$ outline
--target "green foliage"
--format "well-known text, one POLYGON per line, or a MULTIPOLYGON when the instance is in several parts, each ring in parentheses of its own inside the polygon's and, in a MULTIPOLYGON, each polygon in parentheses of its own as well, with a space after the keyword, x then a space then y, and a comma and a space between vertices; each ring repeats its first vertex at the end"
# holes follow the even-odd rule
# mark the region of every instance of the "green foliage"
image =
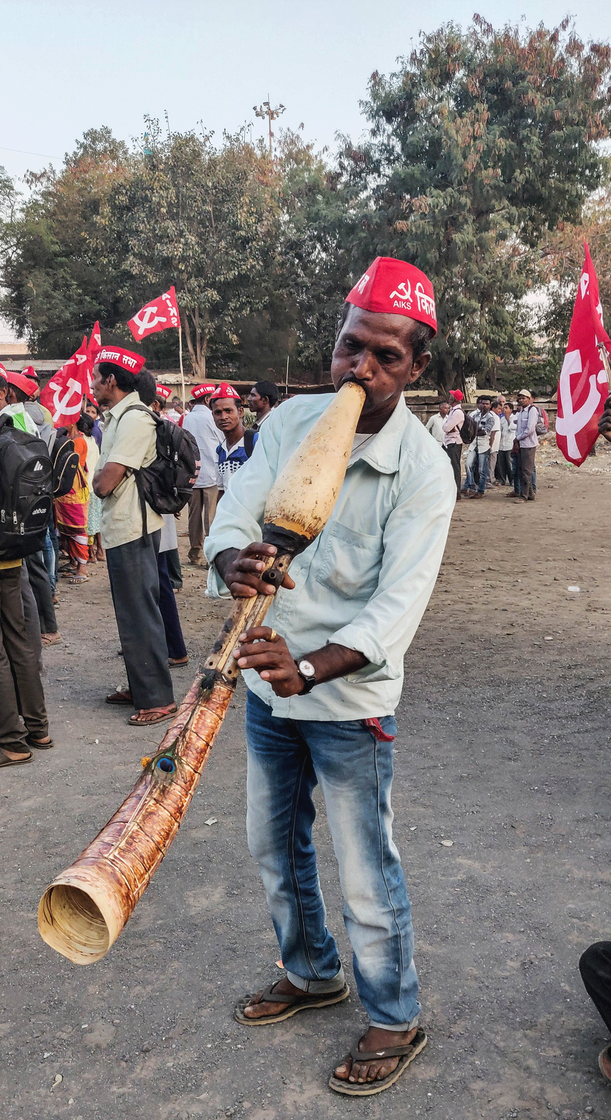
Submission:
MULTIPOLYGON (((492 28, 477 16, 466 32, 451 23, 426 36, 392 76, 372 75, 364 110, 371 128, 358 146, 343 138, 335 160, 304 143, 298 133, 281 131, 272 160, 265 147, 245 143, 244 134, 226 135, 216 147, 208 134, 162 133, 157 122, 147 118, 144 142, 130 151, 106 129, 88 131, 60 170, 31 177, 32 196, 18 206, 9 181, 0 177, 0 223, 5 259, 1 311, 40 354, 70 354, 95 320, 131 339, 124 322, 142 305, 174 283, 177 289, 186 349, 199 376, 229 370, 259 377, 271 365, 282 379, 289 354, 292 368, 318 372, 328 367, 344 295, 376 255, 403 257, 425 270, 435 283, 439 320, 433 368, 438 384, 448 387, 471 375, 494 385, 501 363, 523 362, 533 351, 541 318, 528 292, 554 280, 543 326, 555 342, 565 332, 569 290, 575 284, 582 263, 563 247, 563 232, 577 244, 584 206, 602 188, 605 166, 599 143, 609 134, 611 51, 607 45, 581 43, 566 22, 554 29, 492 28)), ((148 360, 177 362, 177 333, 168 330, 143 341, 148 360)), ((597 209, 595 237, 609 220, 597 209)))
POLYGON ((162 136, 157 122, 148 119, 147 153, 137 157, 132 173, 109 193, 99 219, 99 245, 101 258, 118 277, 118 296, 134 310, 169 286, 175 283, 187 345, 194 369, 205 378, 207 361, 218 364, 240 348, 235 325, 248 314, 264 309, 277 232, 276 186, 268 160, 240 137, 225 135, 221 149, 214 149, 209 138, 191 133, 162 136))
POLYGON ((531 345, 529 316, 522 299, 535 280, 535 247, 543 233, 563 219, 578 220, 584 199, 601 181, 604 165, 594 143, 608 135, 610 48, 597 43, 586 48, 564 25, 550 32, 541 26, 533 32, 508 27, 496 32, 478 17, 466 34, 450 23, 431 35, 421 35, 421 45, 389 79, 374 73, 365 110, 372 127, 369 141, 357 148, 345 142, 341 164, 346 183, 361 190, 362 214, 354 239, 358 269, 365 267, 372 253, 405 257, 428 273, 435 283, 439 314, 439 342, 435 358, 439 383, 448 385, 465 375, 487 376, 496 360, 520 358, 531 345))
POLYGON ((581 224, 563 223, 544 240, 540 248, 539 277, 544 296, 539 317, 539 330, 546 339, 550 359, 555 367, 560 368, 566 348, 577 287, 584 262, 584 241, 588 244, 598 278, 601 303, 608 332, 611 326, 611 185, 608 181, 585 205, 581 224))
POLYGON ((69 355, 79 346, 84 333, 96 320, 114 322, 124 311, 117 300, 114 276, 100 268, 94 242, 100 208, 112 184, 128 172, 129 158, 126 146, 114 138, 108 129, 87 131, 58 174, 52 168, 28 178, 33 194, 20 208, 15 209, 2 228, 5 296, 0 301, 0 311, 41 356, 69 355))

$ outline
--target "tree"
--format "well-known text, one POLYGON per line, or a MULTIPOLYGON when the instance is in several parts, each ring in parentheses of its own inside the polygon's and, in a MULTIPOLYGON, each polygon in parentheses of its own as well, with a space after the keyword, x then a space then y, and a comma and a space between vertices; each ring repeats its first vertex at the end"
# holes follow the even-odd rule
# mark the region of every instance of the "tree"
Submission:
POLYGON ((123 307, 118 303, 113 274, 101 269, 95 245, 98 217, 102 203, 113 183, 129 173, 129 155, 125 145, 113 137, 108 128, 87 131, 73 153, 66 156, 62 170, 58 174, 51 168, 28 178, 33 193, 27 201, 13 207, 13 213, 2 228, 4 256, 3 279, 6 294, 0 301, 0 311, 12 324, 20 336, 26 335, 31 346, 41 357, 71 354, 82 340, 83 333, 97 320, 111 327, 123 314, 123 307))
POLYGON ((247 315, 265 309, 270 279, 270 248, 276 243, 278 218, 277 185, 269 158, 245 142, 242 135, 225 136, 221 148, 214 148, 208 135, 174 133, 163 139, 156 121, 147 120, 148 153, 137 158, 132 174, 114 185, 106 199, 99 220, 99 243, 101 256, 118 278, 118 296, 136 308, 170 285, 175 283, 186 343, 194 370, 204 379, 209 361, 214 365, 239 355, 238 323, 247 315))
POLYGON ((540 315, 540 329, 548 341, 549 362, 558 374, 568 339, 569 330, 578 284, 584 261, 584 241, 588 244, 599 282, 600 298, 608 331, 611 323, 611 184, 605 187, 586 202, 580 224, 562 223, 542 244, 539 268, 543 299, 540 315))
POLYGON ((364 110, 371 124, 371 138, 357 147, 345 140, 340 161, 344 194, 359 191, 361 206, 357 221, 351 216, 346 233, 353 247, 355 278, 376 254, 404 257, 431 275, 436 289, 440 325, 435 359, 438 382, 446 387, 468 374, 487 376, 498 360, 521 357, 530 345, 531 325, 523 297, 536 280, 537 245, 543 234, 563 220, 578 221, 585 198, 600 185, 605 165, 596 143, 608 135, 610 96, 611 54, 609 46, 595 43, 586 48, 565 23, 553 30, 522 31, 510 25, 497 32, 478 17, 465 33, 451 23, 422 38, 420 46, 389 79, 373 74, 364 110))

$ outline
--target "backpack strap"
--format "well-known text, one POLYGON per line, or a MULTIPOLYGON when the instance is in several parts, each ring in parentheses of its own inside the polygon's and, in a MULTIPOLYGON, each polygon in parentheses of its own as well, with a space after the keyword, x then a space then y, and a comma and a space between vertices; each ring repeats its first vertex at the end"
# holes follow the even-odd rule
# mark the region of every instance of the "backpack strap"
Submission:
POLYGON ((255 442, 255 436, 256 434, 252 428, 246 428, 244 434, 244 447, 247 457, 250 458, 253 453, 255 442))
MULTIPOLYGON (((128 468, 134 476, 138 493, 142 519, 142 537, 143 547, 148 544, 148 535, 146 505, 141 485, 140 469, 128 468)), ((156 431, 163 422, 153 410, 142 404, 136 404, 127 407, 118 419, 117 426, 124 416, 131 411, 144 411, 154 420, 156 431)))

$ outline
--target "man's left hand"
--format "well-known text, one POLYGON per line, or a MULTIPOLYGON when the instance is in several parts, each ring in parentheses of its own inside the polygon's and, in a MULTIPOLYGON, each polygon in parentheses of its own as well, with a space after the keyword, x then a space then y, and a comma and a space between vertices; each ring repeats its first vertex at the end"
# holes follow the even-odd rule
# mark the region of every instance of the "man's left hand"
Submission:
POLYGON ((239 636, 239 645, 234 653, 237 663, 241 669, 253 669, 258 672, 262 680, 267 681, 278 696, 286 698, 301 693, 304 687, 304 681, 299 672, 284 639, 269 627, 253 627, 239 636))

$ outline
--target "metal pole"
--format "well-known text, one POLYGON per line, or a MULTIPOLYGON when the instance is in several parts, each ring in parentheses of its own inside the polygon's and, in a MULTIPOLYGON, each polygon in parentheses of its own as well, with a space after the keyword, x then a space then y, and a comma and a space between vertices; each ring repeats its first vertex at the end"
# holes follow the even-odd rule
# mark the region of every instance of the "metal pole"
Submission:
POLYGON ((179 361, 181 377, 181 386, 183 410, 186 408, 185 396, 185 388, 183 364, 182 343, 182 327, 180 317, 179 318, 179 361))
POLYGON ((285 390, 285 394, 288 398, 289 376, 289 355, 287 353, 286 371, 285 390))

